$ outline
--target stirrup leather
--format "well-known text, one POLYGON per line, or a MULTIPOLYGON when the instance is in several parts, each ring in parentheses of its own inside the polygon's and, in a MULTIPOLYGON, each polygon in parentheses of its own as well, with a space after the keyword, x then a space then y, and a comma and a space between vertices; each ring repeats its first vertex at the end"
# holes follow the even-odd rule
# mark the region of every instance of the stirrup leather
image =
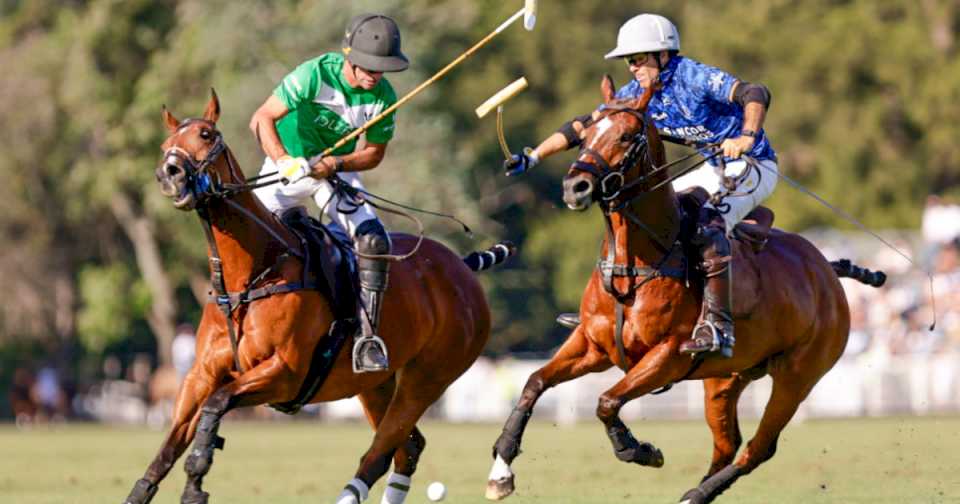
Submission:
POLYGON ((362 363, 362 357, 361 353, 365 345, 369 343, 376 345, 384 356, 386 362, 390 362, 386 344, 379 336, 373 335, 364 335, 355 339, 352 354, 352 366, 354 374, 382 371, 388 369, 389 365, 382 367, 364 367, 362 363))

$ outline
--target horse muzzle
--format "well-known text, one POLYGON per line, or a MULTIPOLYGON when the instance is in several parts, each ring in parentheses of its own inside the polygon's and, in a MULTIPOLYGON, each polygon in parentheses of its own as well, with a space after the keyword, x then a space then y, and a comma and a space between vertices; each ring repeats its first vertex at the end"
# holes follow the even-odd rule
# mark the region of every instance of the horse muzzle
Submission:
POLYGON ((190 189, 186 170, 176 162, 169 160, 156 169, 156 178, 160 185, 161 194, 173 200, 174 207, 180 210, 189 211, 195 208, 196 199, 194 193, 190 189))
POLYGON ((569 209, 577 211, 584 211, 593 203, 596 186, 595 181, 593 176, 585 173, 578 173, 573 175, 569 175, 563 179, 563 200, 569 209))

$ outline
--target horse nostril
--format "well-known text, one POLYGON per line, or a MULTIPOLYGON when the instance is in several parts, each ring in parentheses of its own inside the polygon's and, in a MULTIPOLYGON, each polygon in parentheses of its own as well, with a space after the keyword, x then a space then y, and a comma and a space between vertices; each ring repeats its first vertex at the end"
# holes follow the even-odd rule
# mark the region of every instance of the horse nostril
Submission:
POLYGON ((168 177, 173 177, 179 174, 181 171, 180 167, 174 164, 165 164, 165 170, 168 177))
POLYGON ((582 180, 575 184, 573 188, 575 194, 580 194, 592 191, 592 184, 586 180, 582 180))

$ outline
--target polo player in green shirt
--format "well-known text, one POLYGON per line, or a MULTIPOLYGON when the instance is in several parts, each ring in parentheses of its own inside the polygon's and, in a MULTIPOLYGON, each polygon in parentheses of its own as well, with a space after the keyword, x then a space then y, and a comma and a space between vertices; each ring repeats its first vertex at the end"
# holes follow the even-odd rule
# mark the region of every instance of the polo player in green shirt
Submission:
MULTIPOLYGON (((342 202, 327 178, 335 174, 355 188, 363 188, 358 172, 374 169, 382 161, 395 129, 395 113, 390 114, 365 132, 365 141, 358 150, 356 138, 325 157, 321 155, 324 150, 395 103, 398 98, 383 73, 405 71, 409 63, 401 48, 400 32, 394 19, 378 14, 365 14, 352 18, 344 36, 343 53, 331 52, 305 62, 288 74, 253 115, 250 126, 267 155, 260 173, 279 172, 287 184, 275 184, 257 189, 255 193, 268 209, 278 214, 312 197, 332 221, 344 228, 355 241, 358 252, 364 255, 382 256, 390 253, 391 245, 387 232, 369 204, 360 204, 354 212, 352 202, 342 202)), ((358 264, 363 310, 360 335, 356 337, 353 349, 354 372, 384 371, 389 368, 386 345, 377 334, 383 296, 386 289, 389 264, 386 259, 359 257, 358 264)))

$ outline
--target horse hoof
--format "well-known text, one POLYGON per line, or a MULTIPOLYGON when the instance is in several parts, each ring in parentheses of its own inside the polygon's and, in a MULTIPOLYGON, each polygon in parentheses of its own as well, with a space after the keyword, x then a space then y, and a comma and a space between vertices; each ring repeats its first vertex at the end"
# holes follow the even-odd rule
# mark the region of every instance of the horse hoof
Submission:
POLYGON ((685 493, 681 498, 680 504, 704 504, 708 502, 705 495, 703 493, 699 488, 694 488, 685 493))
POLYGON ((657 468, 663 467, 665 461, 662 451, 649 443, 642 443, 641 447, 649 450, 649 454, 647 457, 647 463, 645 464, 641 463, 641 465, 645 465, 650 467, 657 468))
POLYGON ((485 495, 486 499, 497 501, 504 499, 513 493, 515 488, 514 483, 514 476, 512 475, 507 477, 494 480, 489 480, 487 486, 485 495))
POLYGON ((209 493, 201 491, 185 491, 181 499, 181 504, 207 504, 209 497, 209 493))

